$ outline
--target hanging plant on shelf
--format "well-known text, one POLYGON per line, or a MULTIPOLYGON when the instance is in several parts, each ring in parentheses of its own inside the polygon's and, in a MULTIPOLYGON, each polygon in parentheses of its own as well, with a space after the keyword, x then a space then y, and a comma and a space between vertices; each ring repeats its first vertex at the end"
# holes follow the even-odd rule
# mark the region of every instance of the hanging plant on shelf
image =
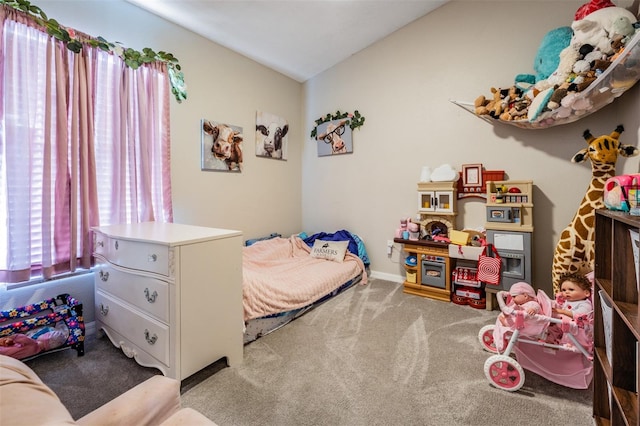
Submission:
POLYGON ((43 27, 49 35, 64 43, 67 48, 75 53, 79 53, 85 44, 114 54, 122 59, 129 68, 136 69, 146 63, 157 61, 165 62, 168 68, 171 90, 179 104, 187 98, 186 87, 183 73, 177 59, 170 53, 162 51, 156 52, 149 48, 144 48, 142 52, 129 48, 125 48, 121 44, 109 42, 102 37, 90 38, 79 36, 74 29, 62 26, 54 19, 48 17, 42 9, 26 0, 0 0, 0 4, 4 4, 27 14, 43 27))
POLYGON ((319 119, 315 120, 315 125, 311 132, 310 136, 315 139, 317 135, 317 130, 318 126, 324 123, 335 120, 347 118, 349 119, 348 123, 350 128, 353 130, 362 126, 366 118, 360 114, 358 110, 356 110, 352 113, 338 111, 334 114, 329 113, 319 119))

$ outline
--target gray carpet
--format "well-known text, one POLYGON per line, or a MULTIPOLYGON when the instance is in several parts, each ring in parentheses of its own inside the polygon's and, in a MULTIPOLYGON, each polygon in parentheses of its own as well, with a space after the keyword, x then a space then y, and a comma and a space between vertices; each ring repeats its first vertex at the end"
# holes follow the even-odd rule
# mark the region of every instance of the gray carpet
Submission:
MULTIPOLYGON (((520 425, 547 425, 579 426, 592 425, 591 390, 574 390, 557 385, 525 370, 526 382, 520 391, 512 393, 493 388, 484 377, 483 366, 489 354, 481 349, 476 335, 483 325, 495 323, 496 313, 404 294, 400 285, 375 279, 365 286, 358 285, 281 329, 246 346, 243 365, 226 369, 222 361, 183 383, 183 405, 194 408, 222 426, 285 425, 520 425)), ((141 367, 110 345, 107 338, 97 339, 89 337, 85 357, 77 358, 71 350, 36 358, 28 363, 58 394, 75 419, 154 374, 158 374, 158 370, 141 367)))
POLYGON ((483 366, 489 354, 481 349, 476 335, 483 325, 495 323, 496 313, 404 294, 400 285, 380 280, 372 280, 368 286, 359 285, 281 329, 246 346, 244 362, 241 366, 223 369, 183 394, 183 403, 198 410, 221 425, 547 425, 556 424, 582 426, 593 424, 591 404, 592 391, 568 389, 527 372, 524 387, 515 394, 493 388, 484 377, 483 366))
POLYGON ((85 343, 85 356, 78 357, 76 351, 69 349, 43 355, 25 362, 58 396, 62 402, 76 420, 152 376, 161 373, 157 369, 141 367, 133 360, 125 356, 120 349, 115 348, 106 337, 98 339, 94 334, 87 337, 85 343))
MULTIPOLYGON (((58 396, 72 416, 76 420, 151 377, 162 373, 157 369, 140 366, 132 359, 126 357, 121 350, 112 345, 106 336, 99 338, 94 335, 88 335, 85 342, 85 355, 79 358, 75 350, 67 349, 42 355, 25 362, 58 396)), ((185 392, 228 365, 223 358, 181 382, 181 393, 185 392)))

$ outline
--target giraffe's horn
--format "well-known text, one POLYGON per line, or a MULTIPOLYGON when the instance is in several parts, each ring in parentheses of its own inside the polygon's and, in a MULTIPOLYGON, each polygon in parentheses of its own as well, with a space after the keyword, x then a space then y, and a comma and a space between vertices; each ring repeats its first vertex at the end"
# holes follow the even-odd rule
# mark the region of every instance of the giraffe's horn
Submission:
POLYGON ((583 138, 588 142, 586 143, 590 143, 595 139, 591 133, 589 129, 586 129, 583 134, 583 138))
POLYGON ((615 139, 619 139, 620 135, 624 130, 623 124, 622 126, 621 124, 616 127, 616 129, 609 136, 615 139))

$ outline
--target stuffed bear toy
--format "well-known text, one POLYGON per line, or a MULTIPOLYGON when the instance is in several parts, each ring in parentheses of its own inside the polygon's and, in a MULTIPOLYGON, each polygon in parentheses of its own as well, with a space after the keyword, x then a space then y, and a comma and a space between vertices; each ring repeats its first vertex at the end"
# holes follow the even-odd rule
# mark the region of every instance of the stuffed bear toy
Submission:
POLYGON ((498 116, 494 116, 494 118, 498 118, 505 121, 509 121, 517 119, 522 119, 526 113, 526 108, 528 105, 527 99, 522 97, 523 93, 522 90, 515 86, 513 86, 503 90, 504 96, 502 100, 502 111, 498 116))
POLYGON ((529 98, 525 97, 522 97, 517 100, 510 106, 508 110, 504 112, 500 115, 500 119, 504 121, 522 120, 527 119, 528 108, 531 102, 529 98))
POLYGON ((490 115, 494 116, 497 110, 501 112, 502 107, 501 107, 503 96, 502 91, 493 87, 490 90, 493 95, 493 99, 489 100, 483 94, 477 98, 474 103, 475 109, 475 113, 478 115, 490 115))
POLYGON ((549 99, 547 105, 547 109, 554 110, 560 107, 560 104, 562 100, 569 92, 571 85, 570 83, 564 83, 562 86, 558 86, 554 89, 553 93, 549 99))
POLYGON ((487 100, 484 95, 479 96, 474 103, 476 115, 488 115, 495 119, 500 119, 510 121, 515 117, 520 117, 527 113, 521 109, 525 108, 526 100, 522 98, 523 91, 514 85, 508 88, 502 89, 490 88, 493 95, 493 100, 487 100), (518 108, 514 109, 516 102, 519 102, 518 108))

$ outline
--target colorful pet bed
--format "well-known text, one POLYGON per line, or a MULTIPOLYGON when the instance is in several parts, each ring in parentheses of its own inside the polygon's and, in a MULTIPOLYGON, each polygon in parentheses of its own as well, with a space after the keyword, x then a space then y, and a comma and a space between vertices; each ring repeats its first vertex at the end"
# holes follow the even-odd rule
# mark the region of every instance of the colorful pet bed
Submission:
POLYGON ((332 234, 322 233, 309 236, 305 234, 295 235, 288 238, 276 237, 258 240, 243 249, 243 300, 245 328, 244 343, 248 343, 279 328, 358 283, 367 284, 366 266, 370 263, 362 240, 355 235, 343 230, 332 234), (317 241, 323 245, 327 242, 347 242, 347 249, 343 259, 330 260, 311 255, 313 247, 318 245, 317 241))
POLYGON ((84 355, 84 345, 85 327, 82 312, 82 304, 68 294, 61 294, 56 297, 32 304, 3 311, 0 311, 0 354, 11 356, 18 359, 26 359, 42 353, 70 347, 76 350, 79 356, 84 355))

